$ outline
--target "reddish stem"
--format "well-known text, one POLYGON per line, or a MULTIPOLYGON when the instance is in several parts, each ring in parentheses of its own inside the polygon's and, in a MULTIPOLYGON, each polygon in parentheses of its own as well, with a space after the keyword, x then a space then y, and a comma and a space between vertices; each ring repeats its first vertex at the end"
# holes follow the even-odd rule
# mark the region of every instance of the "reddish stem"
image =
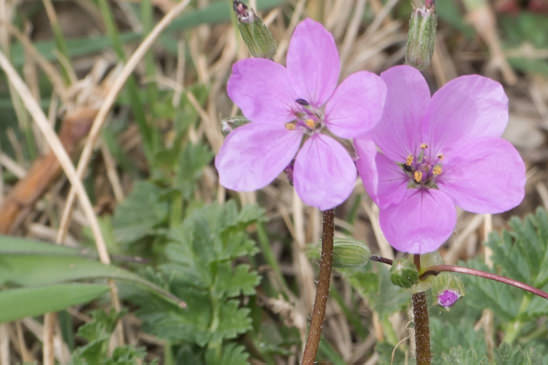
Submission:
MULTIPOLYGON (((495 274, 482 271, 470 268, 452 265, 436 265, 427 268, 425 272, 421 274, 420 279, 423 279, 430 275, 436 275, 442 272, 453 272, 476 276, 501 282, 505 284, 513 286, 529 292, 543 298, 548 299, 548 293, 519 281, 495 274)), ((369 260, 383 263, 388 265, 392 265, 392 260, 383 257, 375 256, 371 256, 369 260)))
MULTIPOLYGON (((430 365, 432 360, 429 327, 429 317, 426 293, 424 291, 412 294, 412 300, 415 329, 415 341, 417 365, 430 365)), ((418 272, 422 271, 421 270, 420 254, 415 254, 413 258, 418 272)))
POLYGON ((318 350, 321 334, 322 324, 324 319, 329 290, 333 256, 334 217, 334 212, 332 209, 323 212, 323 221, 322 244, 321 260, 320 265, 319 280, 317 286, 315 299, 310 326, 309 333, 303 356, 302 365, 311 365, 315 363, 316 355, 318 350))
POLYGON ((369 260, 370 259, 372 261, 383 263, 388 265, 392 265, 393 261, 393 260, 379 256, 370 256, 369 260))
POLYGON ((451 265, 436 265, 428 268, 420 277, 422 279, 430 275, 436 275, 442 272, 452 272, 459 273, 476 276, 484 278, 501 282, 521 289, 529 292, 538 296, 548 299, 548 293, 519 281, 495 274, 482 271, 470 268, 463 267, 451 265))
POLYGON ((428 306, 425 292, 420 292, 412 295, 412 299, 414 319, 415 334, 416 356, 417 365, 430 365, 432 360, 430 342, 429 321, 428 306))

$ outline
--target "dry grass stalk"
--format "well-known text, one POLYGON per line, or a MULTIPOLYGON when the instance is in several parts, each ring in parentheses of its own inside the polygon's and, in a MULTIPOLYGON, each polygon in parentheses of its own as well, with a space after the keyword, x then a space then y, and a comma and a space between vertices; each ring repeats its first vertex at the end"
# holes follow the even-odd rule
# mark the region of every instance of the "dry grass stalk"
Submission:
MULTIPOLYGON (((4 199, 3 203, 0 207, 0 232, 5 234, 10 233, 16 228, 14 225, 21 213, 28 210, 44 193, 62 172, 61 166, 58 161, 53 151, 46 155, 37 159, 26 173, 26 175, 18 182, 4 199)), ((72 155, 77 151, 77 147, 82 139, 86 135, 97 112, 93 109, 84 108, 69 112, 63 120, 59 136, 61 142, 68 155, 72 155)))
MULTIPOLYGON (((81 155, 77 169, 77 174, 78 178, 82 178, 98 138, 101 130, 106 121, 106 118, 124 85, 131 74, 163 30, 185 9, 190 0, 186 0, 176 5, 168 14, 166 14, 139 46, 129 59, 110 89, 92 125, 88 138, 81 155)), ((62 216, 60 226, 60 238, 64 238, 68 230, 68 226, 73 203, 76 196, 76 190, 71 187, 62 216)))

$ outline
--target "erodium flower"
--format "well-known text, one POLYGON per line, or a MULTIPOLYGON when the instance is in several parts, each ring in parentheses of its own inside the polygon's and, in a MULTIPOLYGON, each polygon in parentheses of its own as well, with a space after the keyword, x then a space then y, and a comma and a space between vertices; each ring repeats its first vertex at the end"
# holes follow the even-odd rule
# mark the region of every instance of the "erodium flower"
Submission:
POLYGON ((227 137, 215 160, 221 184, 227 188, 239 191, 250 191, 262 188, 274 180, 294 159, 293 180, 297 193, 306 204, 325 210, 339 205, 351 194, 356 178, 356 170, 354 162, 349 153, 335 138, 352 139, 372 129, 381 117, 387 88, 382 79, 373 73, 362 71, 350 75, 337 87, 340 70, 339 56, 333 37, 322 25, 308 18, 297 26, 290 42, 285 67, 270 60, 261 58, 250 58, 239 61, 234 65, 227 87, 229 97, 251 122, 232 131, 227 137))
POLYGON ((525 176, 525 165, 516 149, 507 141, 500 138, 508 122, 508 100, 501 85, 496 81, 477 75, 462 76, 452 80, 431 96, 427 84, 419 71, 409 66, 396 66, 380 74, 388 89, 384 112, 379 124, 367 137, 354 140, 359 157, 357 164, 365 188, 379 206, 381 228, 389 243, 397 250, 415 254, 421 254, 437 250, 450 236, 456 223, 456 206, 473 213, 499 213, 517 206, 524 198, 525 176))

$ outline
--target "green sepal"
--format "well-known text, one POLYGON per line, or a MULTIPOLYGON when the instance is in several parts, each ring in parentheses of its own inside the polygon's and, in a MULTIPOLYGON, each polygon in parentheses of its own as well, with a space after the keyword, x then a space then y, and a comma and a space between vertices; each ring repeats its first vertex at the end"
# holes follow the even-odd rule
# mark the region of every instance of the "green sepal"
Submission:
POLYGON ((412 260, 412 255, 407 257, 394 260, 392 266, 390 270, 390 278, 393 284, 405 288, 410 288, 419 282, 419 273, 415 265, 412 260))
POLYGON ((426 69, 430 64, 434 48, 436 36, 437 19, 434 7, 427 8, 425 7, 419 7, 421 8, 414 9, 410 19, 406 55, 406 63, 418 68, 419 69, 426 69))

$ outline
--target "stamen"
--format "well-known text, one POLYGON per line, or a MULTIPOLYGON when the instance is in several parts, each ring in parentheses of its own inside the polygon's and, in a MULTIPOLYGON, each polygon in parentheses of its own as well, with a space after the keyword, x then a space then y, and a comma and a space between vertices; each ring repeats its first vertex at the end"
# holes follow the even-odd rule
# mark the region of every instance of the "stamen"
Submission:
POLYGON ((288 122, 286 123, 285 124, 285 128, 290 131, 295 130, 296 128, 296 122, 288 122))
POLYGON ((410 155, 407 156, 406 160, 405 165, 410 166, 411 166, 414 160, 414 156, 410 154, 410 155))
POLYGON ((420 146, 420 148, 424 150, 428 148, 428 145, 426 143, 422 143, 420 146))
POLYGON ((420 183, 422 179, 423 175, 423 173, 422 172, 417 170, 417 171, 414 172, 414 176, 413 176, 416 183, 420 183))
POLYGON ((309 102, 305 99, 299 98, 295 100, 297 103, 303 106, 308 106, 309 104, 309 102))
POLYGON ((432 170, 432 174, 435 176, 439 176, 442 172, 443 171, 441 166, 439 165, 435 165, 432 170))
POLYGON ((311 129, 314 129, 316 126, 316 122, 312 119, 309 119, 305 120, 305 125, 311 129))
POLYGON ((444 159, 444 155, 441 153, 440 153, 436 156, 440 161, 444 159))

